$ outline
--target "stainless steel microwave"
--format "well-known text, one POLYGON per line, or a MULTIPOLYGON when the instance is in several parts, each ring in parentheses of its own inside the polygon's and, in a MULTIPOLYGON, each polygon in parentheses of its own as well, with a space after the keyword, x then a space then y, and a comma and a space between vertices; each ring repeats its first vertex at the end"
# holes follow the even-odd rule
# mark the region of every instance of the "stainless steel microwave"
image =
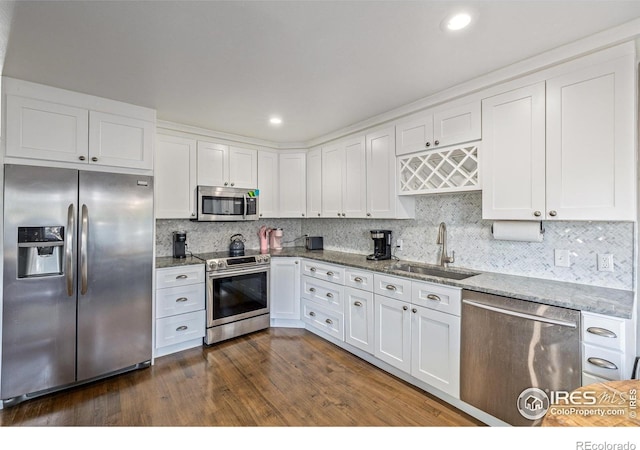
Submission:
POLYGON ((248 189, 223 187, 201 186, 197 186, 197 192, 196 196, 197 206, 197 221, 243 221, 258 220, 259 216, 259 191, 248 189))

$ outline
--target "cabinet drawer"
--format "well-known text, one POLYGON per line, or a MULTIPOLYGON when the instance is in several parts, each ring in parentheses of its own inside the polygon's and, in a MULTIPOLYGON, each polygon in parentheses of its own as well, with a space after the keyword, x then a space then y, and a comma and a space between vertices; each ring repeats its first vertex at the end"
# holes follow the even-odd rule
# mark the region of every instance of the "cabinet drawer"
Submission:
POLYGON ((351 287, 358 289, 364 290, 369 292, 373 292, 374 277, 372 272, 349 268, 345 269, 345 285, 351 287))
POLYGON ((302 307, 303 311, 302 318, 304 322, 314 329, 332 336, 344 342, 344 314, 324 308, 316 303, 306 299, 302 299, 302 307))
POLYGON ((205 283, 198 283, 184 286, 178 286, 170 288, 156 289, 156 317, 159 318, 196 311, 205 308, 205 283))
POLYGON ((302 265, 302 270, 301 274, 315 278, 340 284, 344 284, 345 276, 345 271, 344 267, 334 265, 310 260, 303 260, 302 265))
POLYGON ((402 278, 384 275, 376 273, 374 276, 374 293, 388 297, 409 302, 411 301, 412 290, 411 285, 411 280, 402 278))
POLYGON ((624 351, 624 321, 618 319, 587 313, 582 313, 583 342, 608 348, 613 350, 624 351))
POLYGON ((159 269, 156 270, 156 288, 164 288, 188 285, 198 283, 203 283, 205 280, 204 263, 202 264, 192 265, 159 269))
POLYGON ((159 348, 198 338, 204 337, 205 333, 205 311, 201 310, 193 312, 159 319, 156 320, 156 348, 159 348))
POLYGON ((412 281, 412 298, 411 302, 416 305, 422 306, 430 309, 448 313, 453 315, 460 316, 461 308, 461 289, 455 288, 429 283, 412 281))
POLYGON ((344 287, 336 284, 312 278, 307 276, 300 277, 302 281, 301 292, 301 296, 306 299, 315 301, 325 307, 339 312, 343 312, 344 298, 344 287))
POLYGON ((583 358, 582 367, 585 372, 604 378, 611 380, 619 380, 623 378, 623 362, 622 353, 599 347, 588 344, 583 344, 583 358))

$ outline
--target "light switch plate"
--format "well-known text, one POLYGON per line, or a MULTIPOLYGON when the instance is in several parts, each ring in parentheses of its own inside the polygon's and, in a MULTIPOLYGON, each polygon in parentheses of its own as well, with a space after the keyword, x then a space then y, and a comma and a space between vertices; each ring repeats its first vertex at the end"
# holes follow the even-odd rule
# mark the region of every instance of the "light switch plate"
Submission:
POLYGON ((555 266, 562 267, 570 267, 570 257, 569 250, 561 249, 555 249, 554 252, 555 266))

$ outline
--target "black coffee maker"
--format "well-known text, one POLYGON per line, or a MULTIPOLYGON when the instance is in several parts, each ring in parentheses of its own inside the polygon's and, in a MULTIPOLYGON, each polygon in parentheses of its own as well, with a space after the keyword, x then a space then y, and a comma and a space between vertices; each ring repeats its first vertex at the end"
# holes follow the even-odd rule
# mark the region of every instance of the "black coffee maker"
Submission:
POLYGON ((186 258, 186 232, 173 232, 173 258, 186 258))
POLYGON ((389 230, 370 230, 371 236, 374 242, 374 253, 367 256, 367 260, 386 260, 391 259, 391 236, 392 232, 389 230))

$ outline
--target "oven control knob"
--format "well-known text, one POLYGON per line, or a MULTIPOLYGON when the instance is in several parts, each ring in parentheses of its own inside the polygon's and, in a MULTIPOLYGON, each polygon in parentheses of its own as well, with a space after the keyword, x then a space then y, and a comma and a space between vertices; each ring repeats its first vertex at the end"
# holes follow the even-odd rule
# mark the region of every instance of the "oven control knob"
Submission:
POLYGON ((212 261, 210 262, 209 263, 209 270, 214 270, 216 269, 218 265, 217 261, 212 261))

